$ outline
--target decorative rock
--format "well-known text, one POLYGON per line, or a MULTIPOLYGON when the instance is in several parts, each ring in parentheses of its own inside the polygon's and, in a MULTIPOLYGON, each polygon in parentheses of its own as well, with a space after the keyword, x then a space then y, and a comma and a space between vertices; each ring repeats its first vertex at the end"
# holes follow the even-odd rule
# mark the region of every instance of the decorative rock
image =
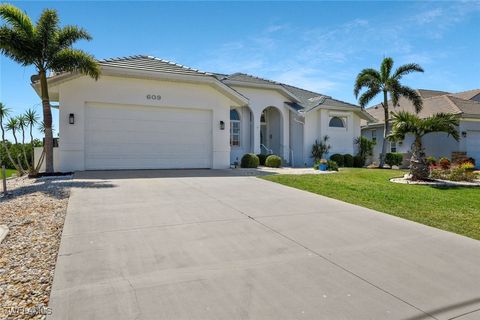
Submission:
POLYGON ((7 180, 9 196, 0 198, 0 224, 5 225, 9 228, 9 234, 0 244, 0 301, 3 308, 0 308, 0 319, 45 319, 45 315, 38 312, 45 309, 48 304, 55 264, 62 232, 71 183, 71 176, 34 179, 23 177, 7 180), (27 312, 9 314, 10 310, 23 310, 27 312))

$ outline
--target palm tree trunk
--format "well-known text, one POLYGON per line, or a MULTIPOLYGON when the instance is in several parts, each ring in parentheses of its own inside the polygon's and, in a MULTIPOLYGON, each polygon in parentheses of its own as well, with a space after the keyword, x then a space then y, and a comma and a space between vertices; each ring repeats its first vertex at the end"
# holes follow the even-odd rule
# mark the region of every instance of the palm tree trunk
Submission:
POLYGON ((52 119, 51 108, 48 91, 46 74, 46 70, 40 70, 39 74, 40 76, 41 93, 43 112, 43 116, 45 127, 45 140, 44 144, 46 168, 46 173, 53 173, 54 169, 53 158, 53 142, 52 119))
POLYGON ((387 137, 389 133, 389 117, 388 102, 387 91, 383 90, 384 98, 383 106, 384 110, 384 117, 385 121, 384 128, 384 134, 382 146, 382 151, 381 151, 379 167, 382 168, 384 167, 386 155, 388 140, 387 142, 387 137))
POLYGON ((22 149, 24 157, 25 165, 26 163, 26 168, 29 172, 30 169, 30 166, 28 160, 26 152, 25 143, 25 130, 22 126, 22 149))
MULTIPOLYGON (((17 156, 17 164, 20 169, 20 172, 23 174, 25 170, 24 169, 22 165, 21 156, 21 155, 17 153, 16 158, 17 156)), ((18 140, 16 134, 16 130, 14 129, 12 129, 12 133, 14 138, 15 144, 17 147, 18 145, 18 140)))
POLYGON ((4 148, 8 158, 15 168, 19 174, 19 175, 23 175, 23 171, 13 159, 13 158, 8 148, 7 144, 5 140, 5 132, 3 126, 3 124, 1 118, 0 119, 0 127, 2 135, 2 144, 4 148))
POLYGON ((414 142, 412 146, 412 156, 410 162, 410 172, 412 180, 427 180, 429 176, 428 166, 426 162, 426 158, 425 153, 423 149, 421 138, 420 136, 416 136, 414 142))
POLYGON ((33 124, 30 124, 29 126, 30 140, 31 138, 30 142, 32 151, 32 155, 31 162, 32 160, 31 167, 34 171, 35 167, 35 163, 34 150, 34 146, 33 129, 33 124))

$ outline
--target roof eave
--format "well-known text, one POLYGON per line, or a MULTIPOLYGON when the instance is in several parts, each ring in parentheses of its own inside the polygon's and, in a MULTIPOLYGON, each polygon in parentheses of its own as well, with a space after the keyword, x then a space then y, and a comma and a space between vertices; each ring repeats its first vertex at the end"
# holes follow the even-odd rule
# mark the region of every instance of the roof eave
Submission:
POLYGON ((286 97, 291 99, 296 102, 301 102, 301 101, 298 97, 287 90, 281 85, 279 84, 268 84, 254 83, 246 81, 233 80, 225 79, 226 80, 222 80, 222 82, 228 85, 229 85, 254 88, 271 89, 276 90, 282 93, 286 97))

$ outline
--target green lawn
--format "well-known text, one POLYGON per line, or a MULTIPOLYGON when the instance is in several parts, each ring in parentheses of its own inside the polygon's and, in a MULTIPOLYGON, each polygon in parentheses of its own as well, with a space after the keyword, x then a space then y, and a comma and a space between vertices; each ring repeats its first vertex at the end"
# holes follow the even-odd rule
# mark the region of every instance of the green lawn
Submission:
POLYGON ((397 184, 389 182, 389 178, 402 176, 404 172, 395 170, 369 169, 343 169, 339 173, 322 175, 276 175, 261 177, 264 179, 362 206, 445 230, 453 232, 480 240, 480 188, 437 188, 426 186, 397 184))
MULTIPOLYGON (((7 178, 11 176, 11 175, 16 173, 16 170, 10 169, 6 169, 6 176, 7 178)), ((1 170, 1 166, 0 168, 0 179, 3 178, 3 171, 1 170)))

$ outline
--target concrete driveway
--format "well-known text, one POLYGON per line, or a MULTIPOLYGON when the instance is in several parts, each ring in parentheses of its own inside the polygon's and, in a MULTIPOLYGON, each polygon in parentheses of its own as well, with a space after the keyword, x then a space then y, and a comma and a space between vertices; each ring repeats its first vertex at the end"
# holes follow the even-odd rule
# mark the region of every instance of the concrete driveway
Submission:
POLYGON ((77 174, 69 203, 55 275, 50 305, 53 311, 52 319, 323 319, 480 319, 480 242, 363 208, 262 180, 254 177, 236 176, 230 171, 151 171, 89 172, 77 174))

